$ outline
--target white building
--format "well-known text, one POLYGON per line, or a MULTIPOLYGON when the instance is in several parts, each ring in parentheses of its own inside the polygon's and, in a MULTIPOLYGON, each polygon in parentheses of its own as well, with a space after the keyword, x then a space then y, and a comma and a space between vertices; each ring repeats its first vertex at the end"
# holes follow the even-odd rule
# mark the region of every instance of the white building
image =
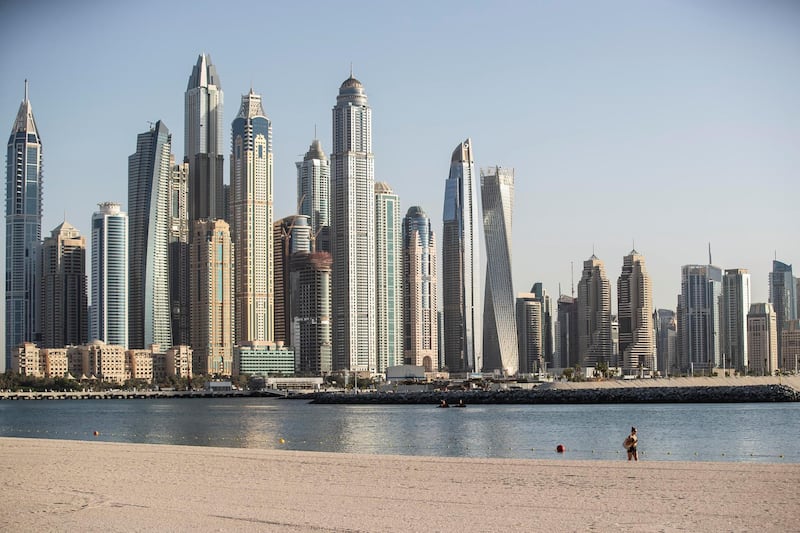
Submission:
POLYGON ((128 269, 129 265, 128 252, 128 215, 120 210, 120 204, 113 202, 99 203, 100 211, 93 214, 91 232, 91 273, 90 340, 100 340, 107 344, 128 346, 128 269))

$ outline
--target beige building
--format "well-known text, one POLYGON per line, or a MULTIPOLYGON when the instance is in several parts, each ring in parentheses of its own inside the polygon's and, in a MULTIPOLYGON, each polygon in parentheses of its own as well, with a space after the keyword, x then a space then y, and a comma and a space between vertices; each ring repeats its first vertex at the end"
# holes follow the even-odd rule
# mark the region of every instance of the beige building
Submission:
POLYGON ((11 368, 12 372, 20 375, 27 376, 39 377, 43 376, 39 354, 39 350, 34 343, 27 342, 20 345, 13 351, 11 361, 12 363, 11 368))
POLYGON ((634 249, 623 260, 622 272, 618 280, 618 302, 619 352, 624 374, 634 374, 641 371, 655 372, 656 368, 654 327, 653 322, 652 291, 651 280, 646 269, 644 257, 634 249))
POLYGON ((604 263, 593 254, 588 260, 584 261, 582 277, 578 284, 577 314, 578 322, 577 326, 579 362, 582 367, 595 367, 600 360, 612 366, 616 366, 617 361, 612 361, 611 303, 610 284, 606 275, 604 263))
POLYGON ((48 377, 65 377, 68 373, 69 367, 68 363, 67 348, 44 348, 40 350, 40 359, 44 374, 48 377))
POLYGON ((165 354, 166 372, 167 376, 174 376, 180 378, 190 378, 192 374, 192 349, 186 345, 175 346, 167 350, 165 354))
POLYGON ((153 382, 153 363, 154 355, 151 350, 127 350, 125 353, 125 370, 127 379, 143 379, 149 382, 153 382))
POLYGON ((194 358, 192 368, 196 374, 208 374, 231 375, 232 367, 234 336, 234 283, 233 262, 234 252, 228 224, 222 220, 198 220, 193 223, 192 232, 190 260, 191 268, 191 343, 194 358))
POLYGON ((751 305, 747 318, 749 365, 749 372, 756 375, 765 375, 772 374, 778 367, 778 343, 776 313, 770 303, 756 303, 751 305))
POLYGON ((800 369, 800 320, 787 321, 784 325, 784 329, 781 333, 781 347, 782 359, 781 368, 783 371, 794 372, 796 375, 800 369))

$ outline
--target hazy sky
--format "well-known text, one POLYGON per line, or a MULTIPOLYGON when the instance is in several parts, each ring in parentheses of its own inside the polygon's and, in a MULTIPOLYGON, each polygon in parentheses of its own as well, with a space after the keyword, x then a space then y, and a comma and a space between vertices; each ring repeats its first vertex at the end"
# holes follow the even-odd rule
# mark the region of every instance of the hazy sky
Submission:
POLYGON ((44 145, 44 238, 65 217, 86 236, 96 203, 111 200, 127 205, 127 157, 135 151, 136 135, 148 129, 148 121, 163 120, 173 134, 173 152, 182 159, 184 92, 198 53, 209 52, 220 76, 225 98, 226 149, 241 96, 253 86, 273 124, 276 219, 296 211, 296 163, 317 133, 327 153, 331 145, 331 107, 352 63, 355 76, 363 82, 372 109, 376 180, 391 184, 404 208, 420 204, 433 220, 439 238, 444 188, 451 152, 462 139, 472 137, 477 165, 516 168, 513 245, 514 291, 525 292, 538 280, 553 294, 570 291, 570 262, 574 262, 576 285, 584 261, 594 252, 605 262, 614 297, 623 257, 633 246, 646 257, 657 307, 675 308, 682 264, 707 263, 709 241, 716 266, 751 269, 753 301, 767 301, 767 276, 774 255, 800 269, 800 3, 789 1, 642 1, 508 2, 499 1, 305 2, 49 2, 0 2, 0 124, 9 134, 28 78, 33 109, 44 145))

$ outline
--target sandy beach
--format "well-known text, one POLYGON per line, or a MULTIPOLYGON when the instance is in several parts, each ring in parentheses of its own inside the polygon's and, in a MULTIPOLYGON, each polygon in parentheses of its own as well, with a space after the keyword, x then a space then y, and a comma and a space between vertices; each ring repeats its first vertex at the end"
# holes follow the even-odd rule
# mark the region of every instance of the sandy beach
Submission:
POLYGON ((797 531, 800 520, 800 464, 716 463, 477 459, 319 453, 276 450, 0 438, 2 497, 0 501, 0 529, 11 531, 393 531, 695 531, 797 531))

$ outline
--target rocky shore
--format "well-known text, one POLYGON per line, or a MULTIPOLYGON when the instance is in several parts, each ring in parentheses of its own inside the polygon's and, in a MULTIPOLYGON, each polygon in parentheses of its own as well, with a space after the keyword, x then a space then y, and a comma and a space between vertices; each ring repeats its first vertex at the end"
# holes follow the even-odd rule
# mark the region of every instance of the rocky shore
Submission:
POLYGON ((734 386, 675 386, 634 387, 560 388, 540 386, 525 390, 390 392, 373 392, 354 394, 330 393, 314 393, 312 403, 321 404, 424 404, 439 405, 443 399, 452 407, 462 400, 466 404, 595 404, 618 403, 739 403, 762 402, 800 402, 800 392, 790 386, 777 384, 734 386))

